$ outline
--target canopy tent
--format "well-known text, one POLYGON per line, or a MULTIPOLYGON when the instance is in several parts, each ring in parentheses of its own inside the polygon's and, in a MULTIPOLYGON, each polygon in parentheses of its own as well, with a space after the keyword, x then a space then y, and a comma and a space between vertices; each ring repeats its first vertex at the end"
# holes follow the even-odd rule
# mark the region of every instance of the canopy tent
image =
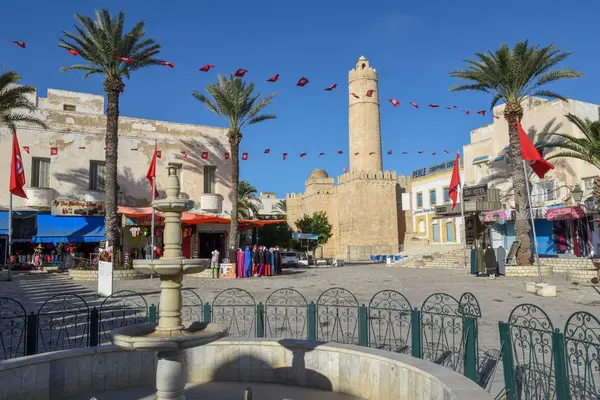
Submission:
POLYGON ((33 243, 47 243, 76 242, 93 243, 105 240, 105 236, 104 217, 94 216, 70 216, 68 217, 40 214, 36 216, 37 222, 37 234, 31 238, 33 243))
MULTIPOLYGON (((194 225, 207 223, 230 224, 232 219, 215 216, 191 213, 189 212, 183 212, 182 217, 182 222, 188 224, 194 225)), ((147 217, 152 215, 152 207, 129 207, 119 206, 117 212, 128 217, 147 217)), ((264 227, 266 225, 272 225, 285 223, 285 220, 247 220, 239 219, 239 226, 240 230, 248 230, 248 229, 264 227)), ((155 216, 160 218, 164 218, 163 213, 156 211, 155 216)))

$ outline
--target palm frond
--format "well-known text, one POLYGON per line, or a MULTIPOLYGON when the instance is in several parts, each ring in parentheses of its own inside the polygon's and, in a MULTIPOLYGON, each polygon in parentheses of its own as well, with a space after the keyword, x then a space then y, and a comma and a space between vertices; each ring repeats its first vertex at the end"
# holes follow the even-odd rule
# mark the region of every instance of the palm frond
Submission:
POLYGON ((35 87, 26 85, 17 85, 21 78, 15 71, 8 71, 0 75, 0 126, 4 126, 12 130, 16 129, 18 123, 23 123, 38 126, 47 129, 47 125, 33 114, 37 108, 34 102, 33 103, 27 96, 34 94, 36 90, 35 87))

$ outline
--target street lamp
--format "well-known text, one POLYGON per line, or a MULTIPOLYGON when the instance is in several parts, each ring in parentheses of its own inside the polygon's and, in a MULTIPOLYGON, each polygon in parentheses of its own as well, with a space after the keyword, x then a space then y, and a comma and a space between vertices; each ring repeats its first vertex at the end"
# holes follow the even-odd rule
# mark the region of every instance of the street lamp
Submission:
POLYGON ((584 193, 579 184, 576 184, 573 189, 572 191, 572 195, 574 200, 576 203, 576 204, 580 204, 584 193))

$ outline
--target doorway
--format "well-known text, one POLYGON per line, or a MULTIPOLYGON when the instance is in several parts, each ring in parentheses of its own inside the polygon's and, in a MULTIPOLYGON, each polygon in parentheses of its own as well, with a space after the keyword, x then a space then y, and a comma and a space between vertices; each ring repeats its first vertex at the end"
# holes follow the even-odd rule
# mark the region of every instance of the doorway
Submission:
POLYGON ((439 225, 436 221, 432 226, 433 234, 433 241, 434 243, 438 243, 439 241, 439 225))
POLYGON ((210 259, 212 256, 212 251, 216 249, 220 252, 219 261, 227 257, 225 253, 225 232, 198 232, 198 254, 199 258, 204 259, 210 259))
POLYGON ((448 220, 446 223, 446 230, 447 242, 454 242, 454 225, 452 220, 448 220))

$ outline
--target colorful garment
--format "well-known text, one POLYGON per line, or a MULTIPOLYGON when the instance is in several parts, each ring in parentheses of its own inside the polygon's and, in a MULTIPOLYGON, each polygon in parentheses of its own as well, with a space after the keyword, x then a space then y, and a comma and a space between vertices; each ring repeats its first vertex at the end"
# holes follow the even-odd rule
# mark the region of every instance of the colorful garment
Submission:
POLYGON ((237 253, 236 274, 236 278, 240 278, 244 277, 244 253, 240 248, 237 253))
POLYGON ((245 272, 244 276, 247 277, 251 277, 252 275, 252 254, 249 246, 245 246, 244 256, 244 260, 245 272))

